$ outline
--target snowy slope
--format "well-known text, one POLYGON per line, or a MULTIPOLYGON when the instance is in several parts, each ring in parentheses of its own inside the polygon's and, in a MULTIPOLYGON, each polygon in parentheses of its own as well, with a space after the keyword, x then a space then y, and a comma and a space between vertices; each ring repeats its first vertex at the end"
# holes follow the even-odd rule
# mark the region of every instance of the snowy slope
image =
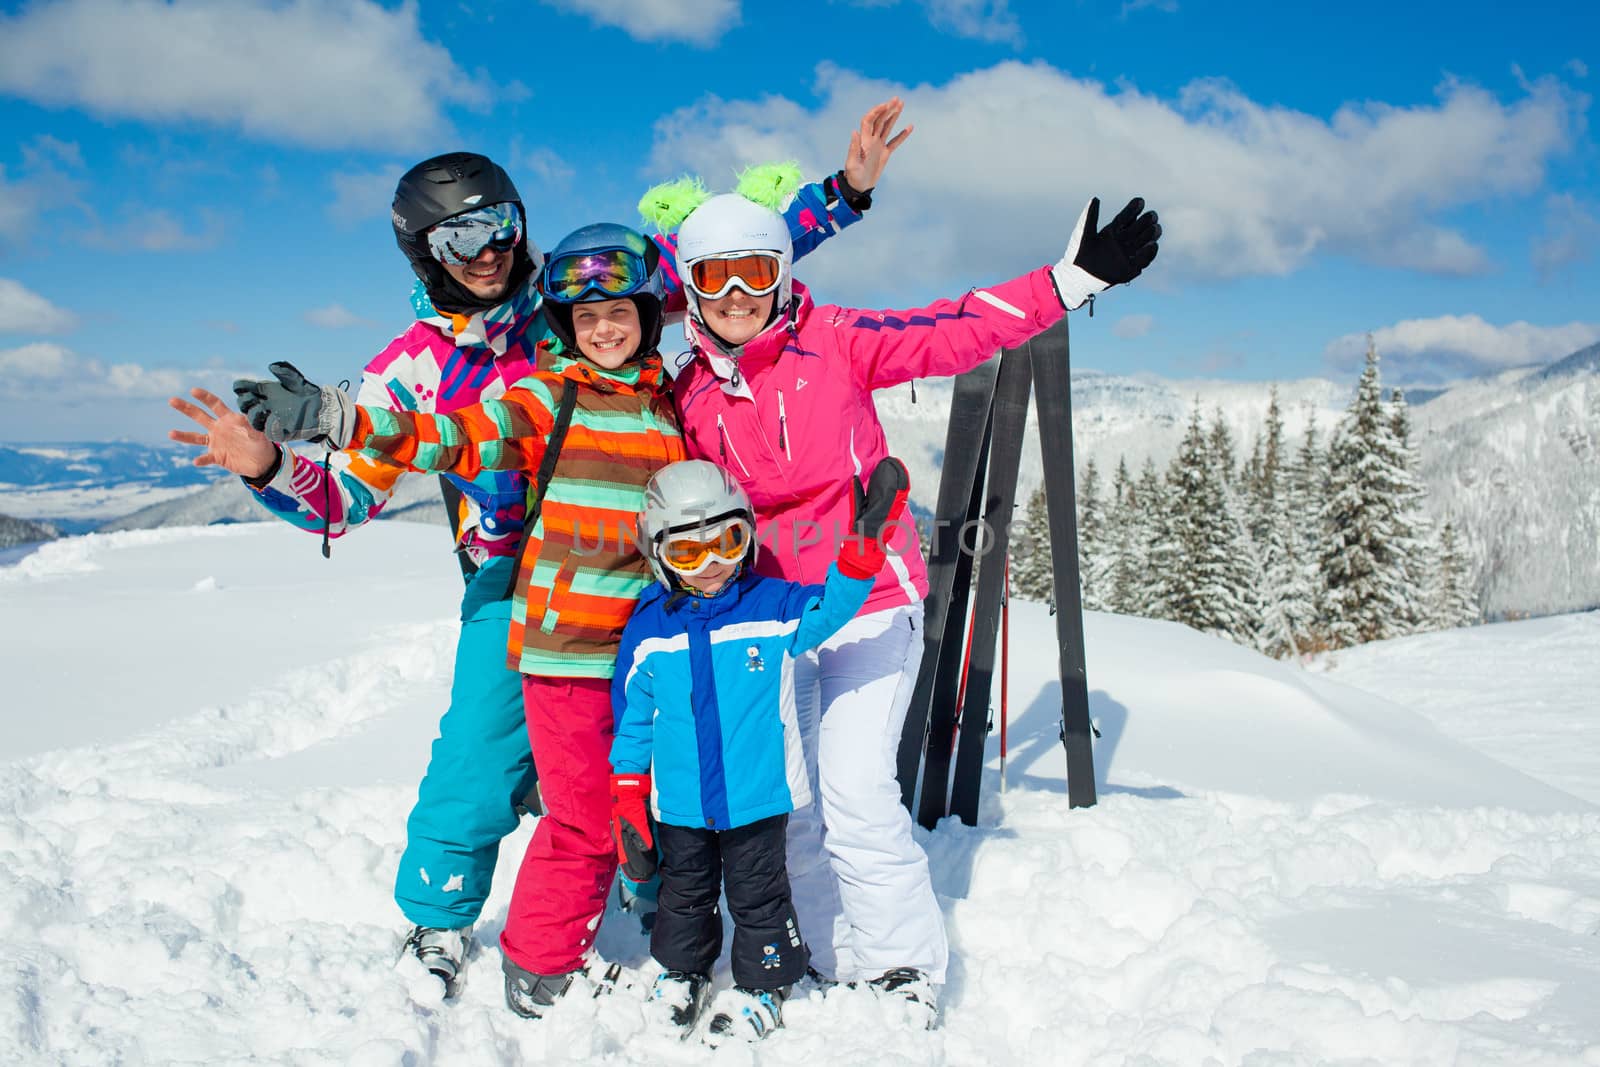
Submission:
MULTIPOLYGON (((570 1000, 537 1024, 515 1019, 501 1004, 495 937, 528 826, 507 842, 463 999, 445 1005, 390 967, 402 927, 388 894, 407 812, 448 681, 456 575, 434 529, 384 523, 346 541, 324 562, 309 536, 273 525, 130 533, 55 541, 0 572, 0 666, 8 682, 0 802, 0 1048, 20 1063, 813 1063, 1316 1064, 1329 1062, 1600 1064, 1600 811, 1551 784, 1594 782, 1600 754, 1593 695, 1600 686, 1600 624, 1593 615, 1395 641, 1313 675, 1171 624, 1090 615, 1087 642, 1102 802, 1069 812, 1056 721, 1052 622, 1037 605, 1015 605, 1008 793, 991 758, 979 827, 947 822, 925 837, 952 938, 953 967, 941 1030, 923 1034, 860 992, 814 993, 791 1002, 787 1029, 758 1050, 718 1054, 646 1032, 636 990, 570 1000), (1559 737, 1559 746, 1517 749, 1515 771, 1448 734, 1478 740, 1470 705, 1520 698, 1540 709, 1523 727, 1559 737)), ((650 980, 646 943, 627 916, 611 915, 599 943, 635 983, 650 980)))

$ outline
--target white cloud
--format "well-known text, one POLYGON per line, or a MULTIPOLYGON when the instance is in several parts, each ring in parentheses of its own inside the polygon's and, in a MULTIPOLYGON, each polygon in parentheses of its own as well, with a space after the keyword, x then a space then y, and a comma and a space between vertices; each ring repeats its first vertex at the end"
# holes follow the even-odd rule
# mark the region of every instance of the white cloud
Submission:
POLYGON ((351 173, 336 173, 331 178, 335 196, 325 209, 329 217, 342 224, 352 224, 379 216, 388 217, 398 181, 408 168, 402 164, 379 170, 351 173))
POLYGON ((896 93, 906 100, 905 120, 918 130, 891 162, 873 217, 873 240, 858 242, 851 257, 823 257, 807 274, 856 288, 889 277, 916 287, 977 284, 1057 259, 1085 199, 1096 193, 1113 213, 1132 194, 1159 211, 1165 231, 1160 258, 1142 284, 1293 273, 1319 254, 1341 254, 1386 267, 1449 275, 1485 271, 1489 256, 1446 219, 1454 208, 1539 189, 1549 160, 1571 146, 1587 100, 1549 79, 1507 104, 1482 89, 1447 81, 1433 105, 1400 108, 1378 103, 1348 103, 1329 118, 1257 103, 1224 82, 1190 83, 1175 101, 1071 76, 1042 63, 1005 62, 937 85, 908 86, 868 79, 824 63, 817 70, 822 107, 812 112, 780 96, 729 102, 710 97, 657 122, 650 178, 696 168, 714 186, 727 187, 732 169, 751 161, 795 157, 814 175, 837 168, 850 130, 867 107, 896 93))
POLYGON ((633 0, 629 2, 614 0, 544 0, 547 6, 588 17, 596 23, 621 29, 638 41, 679 41, 702 46, 710 46, 741 21, 741 0, 633 0))
POLYGON ((359 316, 338 304, 333 304, 326 307, 310 310, 304 313, 303 319, 312 325, 327 329, 337 329, 357 327, 371 327, 376 325, 372 320, 359 316))
POLYGON ((937 29, 965 38, 1020 46, 1023 42, 1021 27, 1015 15, 1009 9, 1008 0, 922 0, 931 24, 937 29))
POLYGON ((49 106, 77 106, 99 115, 156 122, 199 122, 242 131, 262 140, 323 146, 361 144, 392 148, 417 144, 448 129, 444 105, 487 106, 490 93, 456 66, 448 51, 423 37, 414 1, 389 10, 370 0, 237 0, 224 4, 193 0, 64 0, 30 5, 0 21, 0 90, 49 106))
POLYGON ((204 209, 197 220, 184 219, 165 209, 141 210, 135 209, 127 212, 123 221, 116 226, 90 231, 86 236, 90 245, 111 251, 178 252, 211 248, 217 246, 225 235, 221 218, 214 212, 204 209), (198 222, 198 228, 190 228, 190 222, 198 222))
POLYGON ((75 324, 75 317, 13 279, 0 278, 0 332, 39 334, 52 334, 70 330, 75 324))
POLYGON ((68 348, 54 343, 38 342, 0 351, 0 383, 8 383, 13 388, 31 383, 56 381, 67 378, 72 370, 82 365, 81 359, 68 348))
POLYGON ((0 351, 0 397, 22 400, 38 399, 56 401, 67 395, 77 402, 117 398, 148 400, 186 394, 197 373, 193 368, 153 367, 127 362, 108 365, 59 344, 40 342, 0 351))
POLYGON ((1175 13, 1179 8, 1178 0, 1127 0, 1122 4, 1121 13, 1124 17, 1142 10, 1153 10, 1165 13, 1175 13))
MULTIPOLYGON (((1403 321, 1372 331, 1372 340, 1387 369, 1397 378, 1417 380, 1487 372, 1552 362, 1600 340, 1600 322, 1574 322, 1558 326, 1539 326, 1523 321, 1497 326, 1474 314, 1403 321)), ((1367 344, 1365 333, 1344 335, 1326 345, 1325 355, 1330 364, 1342 370, 1361 365, 1367 344)))
POLYGON ((1579 78, 1583 78, 1587 77, 1588 71, 1588 66, 1581 59, 1573 58, 1566 65, 1567 69, 1575 76, 1579 78))
POLYGON ((1137 338, 1147 335, 1154 328, 1154 317, 1148 314, 1129 314, 1121 317, 1112 327, 1112 331, 1116 336, 1127 339, 1137 338))
POLYGON ((1590 206, 1569 194, 1557 194, 1547 199, 1544 233, 1533 243, 1532 260, 1542 279, 1547 279, 1564 266, 1585 261, 1594 256, 1600 241, 1600 220, 1590 206))

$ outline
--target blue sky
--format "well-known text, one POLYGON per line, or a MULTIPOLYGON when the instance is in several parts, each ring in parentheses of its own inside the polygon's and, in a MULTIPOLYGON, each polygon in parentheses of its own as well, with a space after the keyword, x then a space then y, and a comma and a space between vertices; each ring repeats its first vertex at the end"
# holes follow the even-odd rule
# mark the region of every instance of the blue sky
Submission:
POLYGON ((347 378, 409 321, 410 271, 393 243, 386 212, 395 179, 415 160, 463 147, 501 160, 518 183, 541 245, 598 218, 637 223, 632 204, 650 183, 692 171, 725 188, 741 164, 794 157, 815 177, 839 167, 855 119, 872 103, 898 93, 917 130, 891 162, 868 220, 800 266, 821 301, 906 308, 1055 261, 1087 196, 1115 205, 1140 194, 1163 215, 1162 256, 1136 285, 1105 295, 1093 320, 1074 318, 1074 365, 1118 372, 1266 380, 1352 373, 1370 330, 1392 380, 1433 380, 1552 360, 1600 339, 1600 164, 1590 118, 1600 67, 1600 5, 1455 3, 1215 4, 1184 0, 1030 3, 995 0, 822 0, 798 6, 723 0, 367 3, 362 0, 65 0, 0 7, 0 440, 156 439, 173 423, 163 398, 194 383, 225 391, 232 377, 287 357, 317 378, 347 378))

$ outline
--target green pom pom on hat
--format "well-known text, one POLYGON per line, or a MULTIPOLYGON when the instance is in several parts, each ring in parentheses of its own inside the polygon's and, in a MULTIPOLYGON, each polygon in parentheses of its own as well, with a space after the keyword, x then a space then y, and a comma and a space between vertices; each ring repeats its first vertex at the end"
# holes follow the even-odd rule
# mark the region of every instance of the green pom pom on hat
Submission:
POLYGON ((647 190, 636 207, 644 221, 663 234, 678 228, 686 217, 709 198, 710 194, 699 176, 687 175, 656 185, 647 190))
POLYGON ((802 185, 802 172, 798 163, 792 160, 754 165, 746 168, 739 175, 736 187, 737 193, 754 202, 780 213, 802 185))

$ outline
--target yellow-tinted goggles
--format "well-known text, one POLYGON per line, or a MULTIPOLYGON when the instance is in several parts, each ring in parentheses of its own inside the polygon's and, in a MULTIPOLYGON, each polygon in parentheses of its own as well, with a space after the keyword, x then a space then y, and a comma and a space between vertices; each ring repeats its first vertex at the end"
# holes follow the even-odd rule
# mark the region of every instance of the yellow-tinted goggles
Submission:
POLYGON ((732 564, 741 561, 750 543, 751 531, 749 524, 744 519, 734 519, 719 529, 713 531, 699 530, 668 534, 658 550, 658 555, 662 563, 681 575, 692 576, 703 572, 714 560, 732 564))

